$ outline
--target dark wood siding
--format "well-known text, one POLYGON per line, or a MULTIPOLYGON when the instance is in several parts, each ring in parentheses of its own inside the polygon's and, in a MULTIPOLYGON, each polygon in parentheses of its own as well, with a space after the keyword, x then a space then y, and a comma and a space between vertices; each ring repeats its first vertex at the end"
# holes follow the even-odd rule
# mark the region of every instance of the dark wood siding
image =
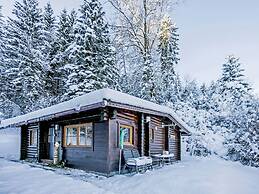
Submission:
POLYGON ((176 141, 176 147, 177 147, 175 155, 176 155, 176 160, 181 160, 181 134, 179 130, 177 130, 175 131, 176 141))
POLYGON ((174 159, 176 160, 180 160, 181 158, 181 154, 180 149, 181 151, 180 145, 180 141, 181 137, 180 136, 180 132, 179 130, 170 128, 169 131, 169 150, 171 154, 172 152, 175 156, 174 159))
POLYGON ((139 141, 139 137, 140 131, 138 126, 139 122, 139 117, 137 113, 132 112, 124 110, 117 110, 116 114, 116 118, 110 119, 109 124, 109 172, 111 172, 118 171, 119 161, 119 126, 122 125, 126 125, 133 126, 134 131, 133 140, 133 146, 139 149, 140 149, 139 141))
POLYGON ((150 141, 150 146, 149 144, 150 150, 150 155, 154 154, 163 153, 163 149, 164 151, 166 148, 165 142, 166 143, 165 139, 166 137, 165 128, 162 128, 162 120, 160 118, 152 116, 151 119, 149 126, 150 128, 154 130, 154 140, 152 141, 150 141))
POLYGON ((110 172, 114 171, 118 171, 119 161, 119 128, 119 124, 117 120, 115 118, 114 120, 110 120, 109 125, 109 170, 110 172))
POLYGON ((28 126, 27 141, 27 158, 32 159, 38 159, 39 143, 39 124, 37 123, 33 124, 31 124, 28 126), (30 135, 29 131, 31 130, 35 130, 36 132, 37 140, 35 145, 30 145, 30 135))
POLYGON ((20 155, 20 159, 23 160, 27 158, 27 154, 28 138, 28 129, 26 125, 22 125, 24 126, 21 126, 21 140, 20 155))
POLYGON ((49 159, 48 141, 48 137, 49 129, 50 125, 46 122, 41 122, 40 124, 40 128, 39 132, 40 130, 39 141, 39 159, 49 159))
POLYGON ((67 161, 67 165, 74 168, 78 168, 91 171, 95 171, 104 173, 108 173, 107 159, 108 151, 108 137, 109 139, 108 121, 104 121, 102 122, 97 122, 93 123, 93 147, 63 147, 63 159, 67 161))
MULTIPOLYGON (((137 148, 141 153, 141 113, 121 109, 109 108, 102 109, 98 109, 82 113, 75 114, 44 122, 32 124, 22 127, 21 134, 21 159, 29 158, 34 159, 44 159, 49 158, 48 153, 48 128, 52 125, 56 124, 63 128, 67 125, 87 123, 92 122, 93 124, 93 143, 92 147, 67 147, 63 145, 63 141, 61 141, 62 151, 62 160, 66 161, 68 166, 71 167, 91 171, 101 172, 107 174, 118 170, 119 162, 119 129, 120 125, 127 125, 132 126, 134 130, 133 137, 133 146, 137 148), (29 130, 33 129, 37 131, 37 143, 34 147, 29 145, 29 130)), ((149 123, 147 120, 147 114, 143 114, 144 132, 144 151, 145 155, 149 155, 161 153, 166 149, 175 154, 175 159, 180 161, 180 132, 178 128, 167 131, 167 128, 162 128, 163 121, 169 123, 171 122, 162 117, 151 115, 149 123), (153 129, 154 135, 153 141, 150 141, 149 133, 149 129, 153 129)))

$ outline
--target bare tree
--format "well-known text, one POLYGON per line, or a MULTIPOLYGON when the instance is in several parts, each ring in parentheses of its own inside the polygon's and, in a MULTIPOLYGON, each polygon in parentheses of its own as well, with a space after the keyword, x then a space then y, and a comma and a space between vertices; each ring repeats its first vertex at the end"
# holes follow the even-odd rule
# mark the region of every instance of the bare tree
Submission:
MULTIPOLYGON (((119 54, 118 59, 121 66, 124 70, 123 71, 127 77, 127 70, 132 71, 136 70, 131 66, 135 66, 143 73, 138 73, 139 77, 142 75, 142 81, 147 82, 143 85, 153 84, 152 77, 153 66, 153 62, 152 58, 155 58, 158 42, 161 21, 165 14, 169 11, 171 7, 178 3, 178 0, 107 0, 112 6, 115 10, 116 18, 113 27, 115 34, 115 41, 116 45, 119 50, 119 54), (143 80, 143 75, 145 77, 143 80)), ((133 82, 141 83, 138 76, 137 80, 130 78, 133 82)), ((137 88, 137 91, 143 90, 143 86, 138 86, 141 88, 137 88)), ((148 92, 151 96, 155 92, 148 92)), ((149 86, 150 90, 154 86, 149 86)))
POLYGON ((116 30, 118 37, 123 38, 124 46, 129 47, 135 46, 142 55, 144 61, 147 55, 151 53, 158 38, 158 34, 161 20, 168 11, 170 7, 179 1, 161 0, 108 0, 115 9, 119 15, 114 28, 116 30), (125 41, 128 40, 128 42, 125 41))

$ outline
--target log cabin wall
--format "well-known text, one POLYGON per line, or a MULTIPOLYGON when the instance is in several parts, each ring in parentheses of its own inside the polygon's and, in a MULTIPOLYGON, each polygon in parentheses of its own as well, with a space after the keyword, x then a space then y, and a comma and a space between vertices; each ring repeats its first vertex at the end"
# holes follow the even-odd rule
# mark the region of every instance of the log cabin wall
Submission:
POLYGON ((50 126, 48 122, 41 122, 40 125, 40 130, 39 128, 40 133, 39 138, 39 160, 44 159, 48 159, 50 158, 49 153, 48 141, 49 129, 50 126))
POLYGON ((68 118, 64 121, 60 120, 58 123, 62 128, 63 133, 63 137, 65 136, 64 131, 64 126, 69 125, 82 124, 91 122, 93 125, 93 133, 92 146, 88 147, 64 146, 64 138, 62 143, 63 153, 63 157, 62 159, 66 161, 67 166, 74 168, 77 168, 89 171, 94 171, 103 173, 108 174, 108 153, 109 131, 109 123, 107 120, 103 120, 102 116, 102 112, 103 111, 99 110, 94 112, 80 113, 80 116, 76 118, 75 116, 68 118))
POLYGON ((176 157, 176 160, 181 160, 181 134, 179 128, 175 131, 176 141, 177 148, 176 151, 176 155, 175 153, 176 157))
POLYGON ((153 140, 149 138, 150 139, 149 146, 150 151, 150 155, 156 154, 160 154, 163 153, 164 149, 165 151, 167 147, 166 144, 166 135, 165 128, 162 128, 162 119, 158 117, 152 116, 149 125, 149 131, 151 131, 153 130, 154 135, 154 139, 153 140))
POLYGON ((116 111, 115 115, 109 120, 109 160, 108 158, 109 166, 109 172, 111 172, 118 171, 119 159, 119 135, 120 125, 125 125, 132 126, 134 131, 133 136, 133 146, 139 149, 140 151, 139 140, 139 133, 140 133, 138 125, 139 119, 139 115, 136 113, 129 111, 118 109, 116 110, 110 110, 112 111, 116 111))
POLYGON ((181 158, 181 146, 180 148, 181 135, 179 129, 175 128, 177 129, 169 128, 169 152, 174 154, 174 159, 176 160, 180 160, 181 158))
POLYGON ((93 125, 93 142, 91 147, 63 147, 63 160, 67 161, 67 166, 74 168, 84 169, 84 170, 101 172, 104 173, 108 173, 107 165, 108 143, 108 123, 107 121, 105 122, 94 122, 93 125))
POLYGON ((38 159, 39 149, 38 150, 39 146, 39 123, 28 124, 27 141, 27 157, 25 157, 29 159, 33 159, 37 160, 38 159))
POLYGON ((21 160, 25 160, 27 158, 27 154, 28 140, 28 127, 26 125, 22 125, 24 126, 21 126, 21 141, 20 154, 20 158, 21 160))

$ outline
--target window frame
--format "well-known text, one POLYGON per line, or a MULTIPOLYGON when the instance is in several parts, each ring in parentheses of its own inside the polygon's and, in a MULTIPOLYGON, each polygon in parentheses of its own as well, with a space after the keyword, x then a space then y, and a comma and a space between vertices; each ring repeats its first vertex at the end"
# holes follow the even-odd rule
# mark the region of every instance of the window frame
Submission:
POLYGON ((131 125, 124 124, 120 124, 119 129, 120 132, 121 128, 129 128, 130 130, 130 141, 128 142, 123 142, 124 146, 134 146, 134 127, 131 125))
POLYGON ((89 123, 84 123, 80 124, 68 125, 64 126, 64 134, 63 143, 64 147, 83 147, 92 148, 93 146, 93 138, 94 134, 93 129, 93 123, 91 122, 89 123), (80 145, 80 127, 81 127, 84 126, 86 130, 85 138, 87 138, 88 134, 87 136, 87 130, 88 132, 87 128, 90 126, 92 129, 91 141, 91 145, 80 145), (76 128, 76 145, 67 145, 67 129, 70 128, 76 128))

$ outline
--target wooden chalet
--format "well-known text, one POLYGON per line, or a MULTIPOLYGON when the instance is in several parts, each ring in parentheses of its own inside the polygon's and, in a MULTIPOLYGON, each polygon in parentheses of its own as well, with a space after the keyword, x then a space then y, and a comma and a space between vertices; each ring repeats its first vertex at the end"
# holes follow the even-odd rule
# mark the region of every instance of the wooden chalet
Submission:
POLYGON ((188 134, 189 132, 186 125, 175 115, 172 109, 123 93, 109 89, 101 89, 59 104, 20 116, 4 120, 0 124, 0 128, 4 128, 12 126, 21 127, 21 141, 20 156, 21 160, 28 159, 35 160, 40 162, 45 160, 58 162, 65 161, 66 165, 70 167, 75 168, 98 172, 108 175, 118 172, 119 165, 120 131, 123 128, 126 132, 123 139, 124 147, 133 147, 137 148, 142 156, 149 156, 167 151, 174 154, 174 160, 181 160, 181 135, 188 134))

